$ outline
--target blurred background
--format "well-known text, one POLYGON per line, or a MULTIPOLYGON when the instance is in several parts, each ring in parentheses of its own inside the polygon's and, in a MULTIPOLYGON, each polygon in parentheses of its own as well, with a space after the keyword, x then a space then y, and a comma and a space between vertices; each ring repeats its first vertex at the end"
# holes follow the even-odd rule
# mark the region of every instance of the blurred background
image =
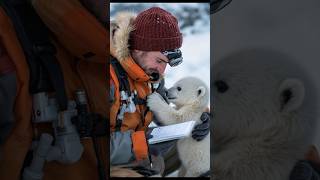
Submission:
MULTIPOLYGON (((320 87, 320 24, 319 18, 320 16, 320 1, 314 0, 285 0, 279 1, 261 0, 257 1, 247 0, 240 0, 242 1, 233 0, 227 7, 215 14, 211 15, 212 41, 211 51, 214 61, 217 61, 227 54, 241 48, 261 46, 270 47, 281 51, 294 57, 300 65, 306 68, 312 75, 319 91, 320 87)), ((320 151, 320 123, 318 123, 318 133, 313 141, 317 146, 320 151)))
POLYGON ((175 82, 182 78, 186 76, 194 76, 200 78, 207 84, 208 88, 210 88, 210 15, 209 17, 210 10, 209 3, 110 3, 110 16, 112 20, 116 13, 122 11, 128 11, 138 13, 151 7, 160 7, 166 10, 171 13, 176 17, 177 17, 181 32, 183 35, 183 43, 181 49, 183 57, 183 62, 179 66, 175 67, 167 66, 165 73, 165 80, 167 88, 171 87, 175 82))

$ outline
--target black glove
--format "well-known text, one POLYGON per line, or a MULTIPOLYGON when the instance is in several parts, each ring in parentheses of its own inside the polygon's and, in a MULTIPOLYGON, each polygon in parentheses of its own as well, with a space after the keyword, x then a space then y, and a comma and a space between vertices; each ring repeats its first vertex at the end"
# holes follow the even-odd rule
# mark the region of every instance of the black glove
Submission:
POLYGON ((138 166, 134 167, 131 169, 139 173, 140 174, 141 174, 146 177, 154 175, 159 173, 158 171, 148 168, 147 168, 143 166, 138 166))
POLYGON ((202 122, 202 123, 195 126, 192 132, 192 138, 198 141, 200 141, 204 139, 208 134, 210 131, 209 123, 210 121, 210 114, 206 112, 203 112, 200 118, 202 122))

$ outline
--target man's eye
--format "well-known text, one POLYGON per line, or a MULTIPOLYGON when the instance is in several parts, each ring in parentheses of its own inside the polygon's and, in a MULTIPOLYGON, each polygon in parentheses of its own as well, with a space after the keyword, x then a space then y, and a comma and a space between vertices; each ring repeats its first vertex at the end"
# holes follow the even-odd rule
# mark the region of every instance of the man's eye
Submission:
POLYGON ((158 64, 166 63, 168 63, 163 60, 159 58, 157 58, 156 61, 158 64))

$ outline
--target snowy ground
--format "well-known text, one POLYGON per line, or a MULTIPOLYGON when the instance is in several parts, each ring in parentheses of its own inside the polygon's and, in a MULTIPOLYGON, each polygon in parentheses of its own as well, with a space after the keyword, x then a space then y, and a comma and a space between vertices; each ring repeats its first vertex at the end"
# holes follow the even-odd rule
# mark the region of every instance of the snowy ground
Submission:
POLYGON ((210 34, 209 29, 206 33, 200 34, 190 35, 183 38, 183 44, 181 49, 183 56, 183 63, 176 67, 171 67, 169 66, 166 70, 165 74, 166 82, 166 88, 170 87, 178 80, 184 77, 189 76, 194 76, 199 78, 203 80, 207 85, 209 89, 210 85, 210 34))

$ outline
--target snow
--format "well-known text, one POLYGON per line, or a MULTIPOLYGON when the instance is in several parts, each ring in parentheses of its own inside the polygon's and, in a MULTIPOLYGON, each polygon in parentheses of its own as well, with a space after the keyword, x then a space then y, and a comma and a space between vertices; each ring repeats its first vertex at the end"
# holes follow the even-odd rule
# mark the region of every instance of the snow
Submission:
POLYGON ((166 88, 170 87, 178 80, 184 77, 188 76, 192 76, 197 77, 203 80, 209 88, 210 86, 210 32, 209 29, 206 33, 198 34, 193 35, 184 37, 183 42, 181 49, 183 56, 183 63, 176 67, 172 67, 168 66, 165 72, 165 76, 166 88))

